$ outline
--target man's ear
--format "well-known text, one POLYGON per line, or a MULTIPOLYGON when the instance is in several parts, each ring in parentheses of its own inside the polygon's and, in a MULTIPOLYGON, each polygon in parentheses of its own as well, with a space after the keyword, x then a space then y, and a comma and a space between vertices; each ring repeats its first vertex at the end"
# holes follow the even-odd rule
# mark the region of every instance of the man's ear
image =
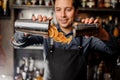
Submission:
POLYGON ((79 15, 78 14, 78 11, 80 10, 76 9, 75 12, 75 16, 79 15))

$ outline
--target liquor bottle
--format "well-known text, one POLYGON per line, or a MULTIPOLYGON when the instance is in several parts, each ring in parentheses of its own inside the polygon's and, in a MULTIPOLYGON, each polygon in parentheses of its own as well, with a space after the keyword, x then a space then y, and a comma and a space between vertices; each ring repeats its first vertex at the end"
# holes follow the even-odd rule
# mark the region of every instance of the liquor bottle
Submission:
POLYGON ((50 0, 49 2, 49 6, 52 6, 52 1, 50 0))
POLYGON ((110 15, 108 18, 108 24, 109 30, 109 34, 113 35, 114 25, 113 17, 110 15))
POLYGON ((16 4, 18 5, 22 5, 23 1, 21 0, 16 0, 16 4))
POLYGON ((105 8, 111 8, 111 0, 104 0, 104 4, 105 8))
POLYGON ((104 8, 104 0, 98 0, 97 5, 98 8, 104 8))
POLYGON ((117 59, 117 66, 120 66, 120 55, 117 59))
POLYGON ((101 61, 99 65, 98 64, 97 75, 97 80, 104 80, 104 73, 105 65, 104 61, 101 61))
POLYGON ((10 14, 9 1, 10 0, 3 0, 3 5, 2 5, 4 13, 4 16, 9 16, 10 14))
POLYGON ((22 5, 27 5, 28 1, 29 0, 23 0, 22 3, 22 5))
POLYGON ((26 80, 27 78, 27 73, 23 71, 21 74, 22 76, 22 80, 26 80))
POLYGON ((88 0, 87 3, 86 3, 89 8, 91 8, 95 7, 95 4, 96 6, 95 0, 88 0))
POLYGON ((34 5, 35 5, 36 1, 37 0, 31 0, 31 4, 34 5))
POLYGON ((2 2, 2 0, 0 0, 0 16, 4 15, 3 14, 2 2))
POLYGON ((111 6, 112 8, 116 8, 117 6, 117 0, 111 0, 111 6))
POLYGON ((20 71, 20 67, 17 67, 16 70, 15 80, 22 80, 22 76, 20 71))
POLYGON ((45 5, 45 0, 42 0, 41 5, 45 5))
POLYGON ((26 5, 31 5, 31 3, 32 5, 31 0, 28 0, 26 5))
POLYGON ((36 80, 43 80, 42 75, 41 77, 40 73, 38 69, 35 74, 36 74, 36 80))
POLYGON ((108 32, 107 26, 108 27, 106 23, 106 19, 104 18, 103 17, 101 24, 104 29, 108 32))
POLYGON ((82 7, 84 8, 88 6, 86 4, 87 0, 81 0, 80 4, 81 2, 81 7, 82 7))
POLYGON ((119 35, 118 23, 118 18, 116 16, 115 21, 115 26, 113 32, 113 36, 117 38, 118 36, 119 38, 120 33, 119 35))
POLYGON ((25 57, 21 58, 23 59, 20 59, 19 65, 20 63, 20 68, 23 72, 25 64, 25 57))
POLYGON ((29 59, 29 71, 33 71, 34 67, 34 61, 31 56, 29 59))
POLYGON ((36 0, 36 1, 35 5, 39 5, 39 0, 36 0))

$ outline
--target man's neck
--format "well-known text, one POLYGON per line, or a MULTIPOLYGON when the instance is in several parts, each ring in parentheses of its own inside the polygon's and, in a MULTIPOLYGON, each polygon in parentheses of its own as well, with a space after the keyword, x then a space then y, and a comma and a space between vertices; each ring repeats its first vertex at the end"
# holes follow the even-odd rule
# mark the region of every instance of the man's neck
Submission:
POLYGON ((65 34, 69 34, 73 29, 72 27, 64 27, 66 28, 61 27, 61 29, 65 34))

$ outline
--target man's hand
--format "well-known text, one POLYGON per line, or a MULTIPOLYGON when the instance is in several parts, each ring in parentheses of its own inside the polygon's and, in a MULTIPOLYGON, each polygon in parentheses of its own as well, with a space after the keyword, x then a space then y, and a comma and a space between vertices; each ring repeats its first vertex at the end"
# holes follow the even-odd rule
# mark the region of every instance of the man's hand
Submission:
MULTIPOLYGON (((81 22, 87 24, 100 24, 99 28, 99 31, 97 35, 95 36, 102 40, 109 40, 109 35, 107 31, 103 28, 102 27, 101 23, 100 23, 100 19, 99 18, 93 19, 95 18, 85 18, 87 19, 82 19, 81 22)), ((86 35, 86 37, 89 37, 89 35, 86 35)))
MULTIPOLYGON (((50 17, 39 15, 38 16, 32 15, 32 20, 34 21, 38 20, 36 21, 43 22, 50 21, 54 18, 50 17)), ((43 38, 48 38, 48 36, 47 35, 43 35, 43 38)))

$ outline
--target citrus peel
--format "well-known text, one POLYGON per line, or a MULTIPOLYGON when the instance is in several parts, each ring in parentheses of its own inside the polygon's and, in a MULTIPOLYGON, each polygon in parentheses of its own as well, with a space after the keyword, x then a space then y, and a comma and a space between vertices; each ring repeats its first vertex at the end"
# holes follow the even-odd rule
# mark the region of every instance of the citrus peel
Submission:
POLYGON ((48 32, 48 36, 54 39, 54 41, 59 42, 65 43, 69 44, 71 42, 72 38, 72 36, 68 37, 69 38, 65 37, 65 36, 62 32, 58 32, 58 31, 55 25, 51 25, 53 26, 50 26, 48 32))

